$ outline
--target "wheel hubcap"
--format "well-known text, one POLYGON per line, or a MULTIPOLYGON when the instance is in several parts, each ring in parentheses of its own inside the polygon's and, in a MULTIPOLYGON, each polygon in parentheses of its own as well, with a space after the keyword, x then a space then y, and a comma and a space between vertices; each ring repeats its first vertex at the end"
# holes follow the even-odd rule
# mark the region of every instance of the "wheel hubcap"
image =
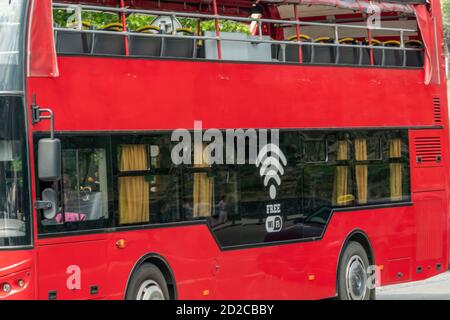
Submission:
POLYGON ((363 261, 360 257, 355 255, 351 257, 347 266, 346 271, 346 285, 348 298, 351 300, 363 300, 366 294, 367 288, 367 276, 363 261))
POLYGON ((151 280, 145 280, 141 285, 138 291, 137 296, 137 300, 165 300, 164 295, 159 285, 155 281, 151 280))

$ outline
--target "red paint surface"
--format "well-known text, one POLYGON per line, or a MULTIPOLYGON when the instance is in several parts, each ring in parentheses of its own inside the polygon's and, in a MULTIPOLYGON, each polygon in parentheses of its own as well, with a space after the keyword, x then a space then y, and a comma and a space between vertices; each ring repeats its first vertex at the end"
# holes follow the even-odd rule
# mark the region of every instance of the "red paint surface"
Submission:
MULTIPOLYGON (((61 77, 56 79, 29 79, 29 93, 37 93, 39 104, 51 107, 55 111, 57 131, 169 130, 177 128, 192 128, 194 120, 202 120, 205 128, 267 127, 272 128, 313 128, 433 126, 432 95, 441 92, 442 105, 447 103, 443 87, 423 85, 423 70, 296 66, 103 58, 59 57, 61 77)), ((147 253, 156 253, 165 258, 174 272, 179 298, 204 299, 324 298, 335 295, 337 259, 345 239, 354 229, 362 230, 369 237, 377 264, 385 266, 380 276, 383 284, 423 279, 439 273, 434 266, 439 263, 447 267, 447 228, 433 235, 441 244, 439 257, 425 260, 416 260, 418 217, 423 216, 416 205, 430 191, 440 206, 448 209, 448 179, 442 179, 448 170, 447 130, 412 130, 410 140, 412 195, 414 205, 395 208, 334 213, 322 240, 241 250, 221 251, 207 227, 203 225, 133 231, 38 241, 40 276, 38 297, 45 298, 49 290, 57 288, 63 298, 89 298, 88 287, 92 285, 100 285, 100 298, 123 298, 127 280, 135 263, 147 253), (412 140, 426 132, 442 137, 444 157, 442 164, 424 174, 416 168, 412 140), (64 289, 66 275, 65 270, 69 264, 79 264, 85 274, 84 291, 72 292, 64 289), (127 247, 121 250, 114 245, 118 239, 126 239, 127 247), (425 270, 419 274, 414 271, 419 264, 425 270), (399 270, 403 271, 405 278, 396 279, 399 270), (210 296, 203 296, 203 290, 210 290, 210 296), (316 276, 314 281, 308 281, 309 274, 316 276)), ((33 127, 35 131, 48 130, 47 123, 33 127)), ((445 223, 446 211, 438 213, 445 223)), ((444 126, 447 114, 443 107, 444 126)))
POLYGON ((322 240, 310 242, 228 251, 221 251, 215 242, 208 228, 204 225, 109 233, 104 235, 84 236, 39 241, 40 268, 38 297, 46 299, 49 290, 57 290, 60 299, 90 298, 88 290, 91 285, 99 285, 101 289, 99 296, 112 299, 122 299, 127 281, 134 265, 139 258, 148 253, 157 253, 166 259, 173 271, 177 285, 179 299, 315 299, 333 296, 335 292, 337 258, 347 235, 355 229, 363 230, 368 236, 375 254, 376 264, 385 266, 381 274, 381 280, 384 284, 423 279, 438 274, 433 265, 439 262, 444 266, 446 262, 445 253, 443 249, 439 258, 425 261, 434 267, 430 269, 425 268, 422 274, 412 273, 417 265, 423 265, 423 261, 415 260, 416 235, 415 210, 413 206, 397 208, 335 213, 322 240), (82 273, 82 290, 72 291, 66 288, 66 268, 73 264, 80 266, 82 273), (398 270, 394 268, 390 269, 388 261, 398 259, 404 257, 410 257, 411 278, 398 280, 388 275, 397 275, 398 270), (118 249, 115 244, 118 239, 124 239, 127 245, 125 249, 118 249), (203 290, 211 290, 208 297, 203 296, 203 290), (308 281, 308 275, 315 275, 315 281, 308 281), (215 274, 216 263, 221 267, 215 274))
MULTIPOLYGON (((36 93, 39 105, 50 106, 57 112, 63 112, 64 116, 56 116, 56 130, 85 130, 90 131, 107 130, 171 130, 177 128, 193 128, 194 120, 202 120, 204 128, 299 128, 417 126, 432 125, 432 109, 425 106, 431 105, 431 95, 436 92, 436 87, 423 85, 424 70, 415 70, 313 66, 203 62, 81 57, 60 57, 58 61, 61 74, 59 78, 30 79, 29 93, 36 93)), ((48 130, 48 123, 33 127, 37 130, 48 130)))
MULTIPOLYGON (((35 239, 34 251, 1 251, 0 271, 25 260, 31 271, 30 284, 22 294, 26 297, 46 299, 49 291, 57 290, 59 298, 96 298, 123 299, 130 272, 139 259, 150 252, 163 256, 173 271, 179 299, 202 299, 323 298, 335 295, 336 275, 339 254, 348 235, 355 230, 361 230, 367 235, 373 249, 376 265, 382 265, 381 279, 383 284, 423 279, 447 270, 448 258, 449 189, 448 154, 448 110, 443 106, 442 110, 443 130, 410 130, 411 184, 413 206, 334 213, 322 240, 229 251, 221 251, 206 225, 196 225, 122 232, 108 231, 102 234, 43 239, 35 239), (426 168, 415 163, 413 138, 428 134, 438 135, 442 142, 442 163, 426 168), (81 267, 81 290, 67 290, 67 269, 71 264, 81 267), (421 224, 440 221, 440 228, 431 228, 428 235, 421 224), (99 295, 89 295, 89 287, 99 285, 99 295), (123 249, 116 248, 116 241, 124 239, 127 246, 123 249), (395 278, 399 270, 406 274, 404 279, 395 278), (416 266, 423 266, 423 273, 416 273, 416 266), (444 267, 439 271, 435 269, 438 262, 444 267), (211 291, 209 296, 202 295, 205 290, 211 291), (315 275, 315 280, 309 281, 309 275, 315 275), (428 248, 429 243, 439 244, 428 248)), ((424 85, 424 70, 415 70, 231 63, 80 57, 58 57, 60 78, 29 78, 28 83, 28 97, 36 93, 39 105, 51 107, 55 113, 57 131, 171 130, 177 128, 192 128, 195 120, 202 120, 204 128, 329 128, 434 126, 432 95, 440 94, 442 106, 448 105, 442 71, 440 85, 424 85)), ((35 131, 49 130, 47 123, 31 126, 30 139, 35 131)), ((32 201, 36 200, 34 168, 32 166, 32 201)), ((0 272, 0 280, 13 275, 19 270, 0 272)), ((34 153, 31 149, 31 163, 34 163, 34 153)))

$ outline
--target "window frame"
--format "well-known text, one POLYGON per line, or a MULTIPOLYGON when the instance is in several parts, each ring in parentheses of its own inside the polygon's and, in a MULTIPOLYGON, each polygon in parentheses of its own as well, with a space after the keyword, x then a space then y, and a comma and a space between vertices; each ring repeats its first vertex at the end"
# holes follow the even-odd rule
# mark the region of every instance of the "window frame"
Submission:
MULTIPOLYGON (((38 235, 45 235, 66 233, 87 232, 97 232, 113 226, 113 214, 114 210, 113 195, 113 182, 111 174, 111 151, 110 136, 101 134, 90 135, 76 134, 59 134, 55 137, 61 139, 61 154, 62 172, 64 171, 63 162, 63 156, 64 150, 97 149, 103 149, 105 154, 107 185, 107 208, 108 216, 104 219, 69 222, 64 221, 65 215, 64 192, 64 186, 63 179, 57 182, 59 193, 59 200, 63 222, 60 224, 53 224, 45 225, 41 222, 43 221, 42 213, 38 210, 38 235)), ((36 176, 37 185, 36 189, 38 194, 43 190, 42 186, 43 182, 39 181, 38 177, 36 176)), ((36 151, 38 141, 43 135, 39 134, 34 136, 36 151)), ((37 159, 35 159, 36 163, 37 166, 37 159)))
POLYGON ((373 205, 386 205, 407 202, 411 201, 411 173, 409 159, 409 144, 408 129, 395 129, 391 130, 387 129, 374 130, 353 130, 349 131, 350 137, 352 143, 350 152, 352 156, 351 161, 351 171, 353 182, 353 192, 355 196, 357 194, 356 171, 356 165, 367 165, 369 171, 371 165, 386 165, 388 166, 393 163, 398 163, 402 164, 402 187, 403 185, 402 199, 397 201, 373 200, 368 199, 366 204, 358 204, 355 197, 354 206, 356 208, 362 208, 373 205), (367 139, 375 137, 379 137, 380 141, 380 159, 375 159, 361 160, 357 161, 355 158, 355 147, 354 140, 361 137, 366 134, 367 139), (400 158, 391 158, 388 156, 389 152, 389 141, 393 138, 400 138, 402 147, 400 158), (405 153, 405 149, 408 151, 405 153))
MULTIPOLYGON (((110 140, 112 153, 111 162, 112 160, 112 168, 113 184, 114 188, 113 193, 114 209, 113 213, 114 219, 114 227, 118 228, 122 228, 142 226, 151 226, 155 225, 185 222, 182 207, 181 197, 183 190, 183 177, 182 172, 180 175, 180 167, 172 164, 168 167, 153 168, 152 165, 151 146, 160 146, 160 144, 153 143, 159 138, 167 137, 170 134, 166 132, 160 132, 154 131, 156 132, 137 134, 139 133, 127 134, 129 135, 121 134, 113 135, 110 140), (124 177, 142 177, 146 178, 149 176, 168 176, 175 171, 177 176, 178 204, 178 213, 180 218, 178 221, 164 222, 152 222, 151 215, 148 222, 125 224, 120 224, 119 200, 119 178, 124 177), (148 170, 122 171, 119 169, 120 145, 147 145, 147 154, 148 170)), ((169 140, 169 145, 172 146, 173 142, 169 140)), ((151 186, 149 182, 149 193, 151 186)))
MULTIPOLYGON (((129 133, 106 133, 90 134, 76 133, 62 133, 57 135, 62 141, 62 149, 104 149, 107 158, 106 165, 108 184, 108 217, 101 226, 89 226, 86 221, 77 222, 75 227, 68 228, 64 225, 42 226, 41 219, 41 213, 38 213, 38 236, 50 234, 85 232, 93 232, 109 228, 116 230, 131 228, 169 227, 174 224, 205 223, 210 229, 217 242, 224 248, 250 245, 264 245, 268 242, 222 245, 214 232, 216 227, 212 225, 208 217, 200 217, 187 220, 183 207, 183 200, 185 192, 185 176, 199 172, 211 174, 218 172, 234 172, 236 176, 236 213, 239 218, 235 223, 242 227, 242 185, 241 172, 243 165, 231 165, 225 164, 206 167, 195 167, 191 165, 175 165, 170 162, 170 166, 161 168, 152 168, 150 146, 159 144, 154 143, 158 138, 171 136, 169 131, 153 131, 155 132, 129 133), (119 215, 118 178, 125 176, 144 176, 146 175, 176 175, 178 180, 178 195, 179 219, 175 221, 161 222, 151 221, 140 224, 119 224, 119 215), (119 147, 123 144, 146 144, 148 149, 149 170, 135 171, 121 172, 118 167, 119 147)), ((411 201, 411 176, 408 129, 351 129, 335 130, 321 129, 313 130, 299 129, 280 130, 280 144, 282 145, 282 136, 284 132, 294 132, 298 137, 300 143, 305 132, 321 134, 325 141, 327 162, 303 162, 303 148, 299 145, 296 154, 289 154, 288 158, 292 159, 292 166, 301 170, 308 166, 335 166, 341 164, 349 167, 349 177, 352 181, 352 193, 356 195, 355 164, 388 163, 403 163, 403 169, 402 180, 404 185, 402 199, 398 201, 385 201, 373 203, 358 204, 355 198, 351 205, 341 206, 331 206, 331 211, 362 210, 373 205, 392 206, 411 201), (382 159, 362 161, 355 161, 354 138, 364 133, 382 137, 381 143, 388 147, 390 137, 401 138, 402 144, 402 157, 397 159, 386 158, 387 150, 381 149, 382 159), (343 138, 349 141, 349 155, 348 160, 335 160, 330 154, 331 141, 338 141, 343 138)), ((36 151, 39 138, 47 136, 43 133, 34 134, 34 143, 36 151)), ((301 187, 298 196, 303 198, 305 188, 301 187)), ((37 192, 40 193, 40 183, 37 179, 37 192)), ((303 241, 309 238, 299 238, 292 241, 303 241)), ((174 143, 169 138, 170 151, 174 143)), ((242 228, 236 228, 239 232, 244 232, 242 228)), ((63 203, 63 193, 61 193, 61 203, 63 203)), ((243 237, 237 234, 238 241, 243 237)), ((302 203, 298 208, 304 208, 302 203)), ((328 226, 324 225, 324 232, 328 226)), ((212 199, 214 205, 216 199, 212 199)), ((215 212, 211 212, 212 217, 215 212)))

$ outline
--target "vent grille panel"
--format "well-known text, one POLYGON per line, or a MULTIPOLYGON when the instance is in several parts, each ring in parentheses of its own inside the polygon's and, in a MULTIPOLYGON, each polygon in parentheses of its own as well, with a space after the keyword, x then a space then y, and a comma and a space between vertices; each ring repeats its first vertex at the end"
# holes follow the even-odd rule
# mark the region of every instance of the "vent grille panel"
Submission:
POLYGON ((433 113, 434 123, 437 125, 441 125, 442 123, 442 117, 441 100, 439 96, 435 96, 432 98, 433 108, 433 113))
POLYGON ((415 147, 416 159, 418 163, 437 163, 441 162, 442 155, 441 144, 441 137, 415 137, 415 147))

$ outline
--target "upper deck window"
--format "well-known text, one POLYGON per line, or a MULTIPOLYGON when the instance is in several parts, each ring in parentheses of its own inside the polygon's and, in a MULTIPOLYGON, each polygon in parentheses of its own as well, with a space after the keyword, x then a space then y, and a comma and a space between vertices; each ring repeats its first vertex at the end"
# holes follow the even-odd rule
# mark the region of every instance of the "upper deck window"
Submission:
POLYGON ((61 54, 106 55, 151 58, 166 58, 308 64, 329 64, 374 66, 419 67, 423 66, 423 46, 412 6, 407 4, 357 1, 341 1, 337 8, 334 1, 320 0, 309 0, 307 4, 300 0, 297 4, 277 3, 262 1, 257 5, 244 1, 236 6, 231 6, 229 1, 216 0, 209 5, 203 5, 193 1, 179 5, 169 2, 162 1, 156 6, 149 1, 145 8, 119 8, 82 5, 54 4, 57 52, 61 54))

